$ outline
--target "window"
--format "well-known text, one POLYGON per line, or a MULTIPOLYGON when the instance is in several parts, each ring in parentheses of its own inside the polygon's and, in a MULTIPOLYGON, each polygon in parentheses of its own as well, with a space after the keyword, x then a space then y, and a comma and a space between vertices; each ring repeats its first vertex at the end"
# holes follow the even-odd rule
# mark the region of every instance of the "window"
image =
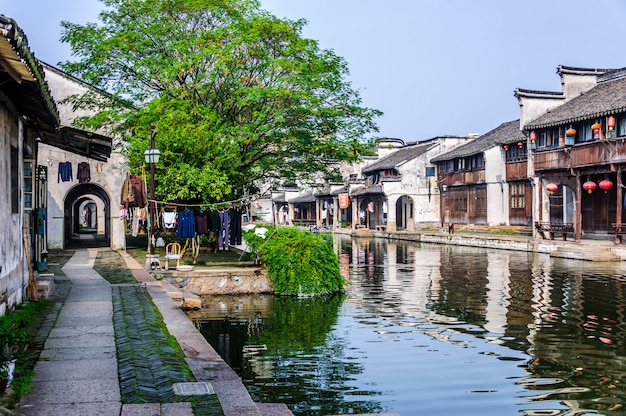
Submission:
POLYGON ((23 186, 24 198, 23 203, 25 209, 33 209, 33 160, 28 160, 24 161, 23 170, 23 186))
POLYGON ((485 165, 483 154, 482 153, 480 154, 471 156, 470 158, 471 170, 479 170, 484 169, 485 165))
POLYGON ((576 129, 575 143, 587 142, 593 140, 593 133, 591 127, 592 121, 586 121, 588 122, 581 123, 574 126, 575 131, 576 129))
POLYGON ((619 137, 626 136, 626 117, 622 116, 620 117, 616 117, 617 119, 617 134, 619 137))
POLYGON ((525 184, 521 183, 513 183, 509 185, 510 193, 510 203, 512 209, 525 209, 525 184))
POLYGON ((558 128, 549 130, 545 130, 537 133, 537 139, 536 146, 539 148, 559 146, 559 138, 560 136, 558 128))
POLYGON ((10 171, 11 193, 11 205, 12 213, 19 213, 19 195, 20 191, 19 182, 19 169, 18 165, 19 159, 18 155, 19 155, 17 147, 11 146, 10 155, 10 171))
POLYGON ((520 148, 517 143, 511 143, 509 148, 506 152, 506 162, 518 162, 527 160, 527 147, 525 142, 522 142, 522 147, 520 148))

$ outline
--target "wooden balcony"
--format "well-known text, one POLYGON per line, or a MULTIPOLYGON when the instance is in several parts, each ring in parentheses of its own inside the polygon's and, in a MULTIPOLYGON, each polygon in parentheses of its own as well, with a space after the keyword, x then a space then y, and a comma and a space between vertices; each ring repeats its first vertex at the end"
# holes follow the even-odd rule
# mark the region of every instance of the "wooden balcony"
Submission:
POLYGON ((522 162, 515 162, 506 164, 506 180, 508 181, 523 180, 528 178, 527 170, 527 160, 522 162))
POLYGON ((443 183, 449 186, 469 185, 476 184, 481 184, 485 183, 485 170, 480 170, 476 171, 470 171, 458 172, 446 173, 442 175, 443 183))
POLYGON ((575 168, 580 168, 626 162, 626 145, 623 138, 615 140, 606 140, 581 143, 571 146, 559 147, 548 150, 540 150, 535 153, 534 158, 534 167, 536 171, 553 170, 575 168))

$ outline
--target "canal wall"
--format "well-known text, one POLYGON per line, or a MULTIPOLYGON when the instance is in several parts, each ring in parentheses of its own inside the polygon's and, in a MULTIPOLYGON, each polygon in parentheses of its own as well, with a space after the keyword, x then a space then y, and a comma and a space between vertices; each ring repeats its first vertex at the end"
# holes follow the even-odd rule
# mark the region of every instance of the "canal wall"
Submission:
POLYGON ((346 230, 340 229, 333 232, 337 234, 343 234, 362 238, 373 237, 416 242, 476 247, 493 249, 522 251, 545 254, 555 257, 592 261, 626 261, 626 246, 619 245, 612 241, 606 240, 582 240, 578 242, 572 241, 541 239, 536 239, 530 236, 485 234, 475 233, 460 233, 436 232, 432 233, 412 232, 399 232, 391 233, 373 230, 346 230))
MULTIPOLYGON (((382 238, 393 240, 475 247, 490 249, 522 251, 549 255, 555 257, 591 261, 626 261, 626 247, 604 240, 583 240, 579 242, 571 241, 534 239, 529 236, 474 234, 470 233, 456 234, 444 232, 438 233, 397 232, 391 233, 372 230, 338 230, 334 233, 364 238, 382 238)), ((165 279, 172 285, 182 291, 183 309, 195 309, 205 302, 206 296, 227 295, 236 295, 273 293, 273 285, 266 269, 258 266, 248 267, 196 267, 191 271, 173 271, 162 272, 165 279)))
POLYGON ((259 266, 252 267, 240 267, 206 268, 198 267, 191 271, 174 271, 168 272, 163 276, 169 283, 178 288, 183 289, 190 294, 201 297, 211 295, 237 295, 257 293, 273 293, 273 287, 272 282, 268 275, 267 270, 259 266))

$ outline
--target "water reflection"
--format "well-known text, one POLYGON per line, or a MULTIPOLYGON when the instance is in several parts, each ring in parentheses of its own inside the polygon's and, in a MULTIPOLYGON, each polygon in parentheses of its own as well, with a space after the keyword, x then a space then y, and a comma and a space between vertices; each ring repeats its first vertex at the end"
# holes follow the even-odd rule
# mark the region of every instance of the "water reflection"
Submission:
POLYGON ((424 414, 451 415, 503 415, 510 414, 545 415, 624 414, 623 402, 626 398, 624 368, 626 361, 624 316, 625 308, 623 263, 596 263, 552 258, 531 253, 363 239, 338 238, 336 246, 351 284, 345 297, 299 299, 258 296, 208 299, 207 308, 190 316, 219 353, 239 373, 256 401, 286 402, 296 415, 317 415, 386 412, 397 412, 403 415, 424 414))

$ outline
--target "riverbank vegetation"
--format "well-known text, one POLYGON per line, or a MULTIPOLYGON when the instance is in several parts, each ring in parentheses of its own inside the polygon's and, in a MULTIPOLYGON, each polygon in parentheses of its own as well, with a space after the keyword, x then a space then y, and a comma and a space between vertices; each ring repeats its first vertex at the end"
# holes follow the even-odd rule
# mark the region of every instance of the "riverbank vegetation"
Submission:
POLYGON ((258 254, 260 260, 267 269, 272 280, 275 294, 304 296, 334 293, 342 291, 348 282, 340 274, 339 259, 333 248, 331 236, 327 234, 309 232, 294 228, 257 227, 244 233, 244 238, 254 252, 258 254))

